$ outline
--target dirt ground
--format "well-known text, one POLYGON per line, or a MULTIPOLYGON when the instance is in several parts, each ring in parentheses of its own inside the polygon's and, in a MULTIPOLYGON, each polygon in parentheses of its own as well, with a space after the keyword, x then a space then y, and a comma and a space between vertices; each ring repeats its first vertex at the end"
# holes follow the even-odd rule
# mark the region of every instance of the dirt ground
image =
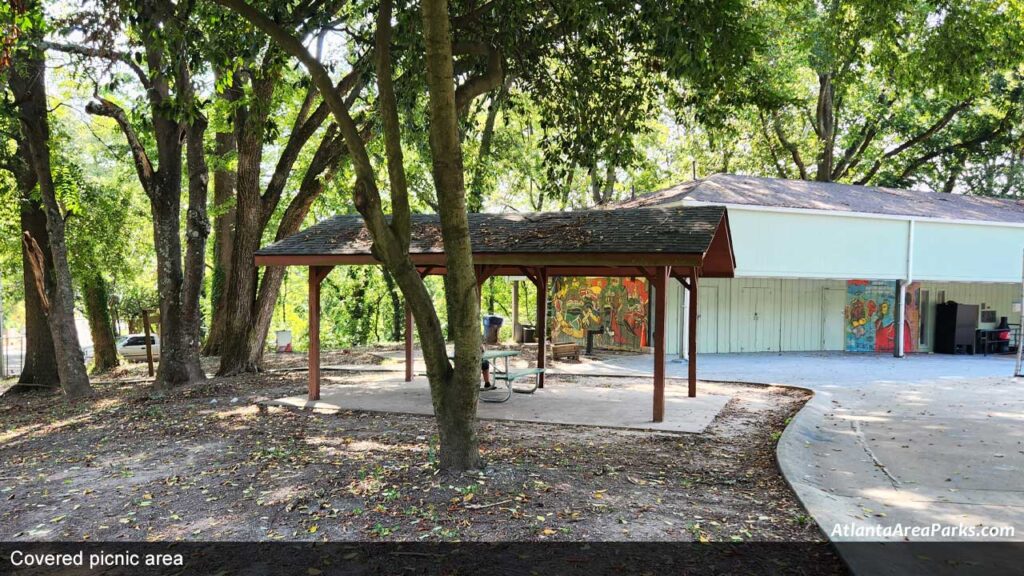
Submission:
MULTIPOLYGON (((702 383, 702 392, 731 395, 732 400, 704 434, 654 434, 593 428, 483 421, 479 425, 481 449, 488 465, 481 471, 458 475, 439 472, 435 464, 436 432, 432 418, 378 413, 315 414, 275 408, 261 414, 255 401, 303 392, 305 385, 302 372, 270 372, 255 376, 221 378, 155 396, 147 384, 132 381, 146 369, 136 364, 97 385, 95 397, 73 404, 47 394, 7 395, 0 399, 0 540, 338 540, 517 541, 528 540, 667 541, 824 541, 821 532, 796 499, 777 470, 773 448, 786 422, 808 398, 801 391, 734 384, 702 383)), ((620 386, 623 378, 551 378, 552 386, 620 386)), ((842 572, 840 562, 833 557, 822 572, 842 572)), ((359 372, 343 376, 358 384, 359 372)))

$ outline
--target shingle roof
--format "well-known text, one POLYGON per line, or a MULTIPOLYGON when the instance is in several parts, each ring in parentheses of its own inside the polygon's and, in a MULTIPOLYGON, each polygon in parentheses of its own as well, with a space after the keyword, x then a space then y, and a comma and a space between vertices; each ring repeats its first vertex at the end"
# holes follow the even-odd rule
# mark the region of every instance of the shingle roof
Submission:
MULTIPOLYGON (((469 214, 470 235, 474 253, 484 254, 547 253, 581 254, 592 253, 625 253, 703 254, 707 252, 726 212, 723 206, 689 206, 633 209, 535 213, 469 214)), ((340 215, 322 221, 311 227, 259 250, 256 256, 315 255, 369 255, 372 239, 359 215, 340 215)), ((443 248, 438 215, 413 215, 410 254, 443 254, 443 248)))
POLYGON ((761 206, 923 217, 929 218, 1024 223, 1024 202, 1017 200, 911 190, 724 174, 717 174, 706 178, 688 182, 620 203, 619 208, 632 208, 673 204, 685 199, 710 203, 761 206))

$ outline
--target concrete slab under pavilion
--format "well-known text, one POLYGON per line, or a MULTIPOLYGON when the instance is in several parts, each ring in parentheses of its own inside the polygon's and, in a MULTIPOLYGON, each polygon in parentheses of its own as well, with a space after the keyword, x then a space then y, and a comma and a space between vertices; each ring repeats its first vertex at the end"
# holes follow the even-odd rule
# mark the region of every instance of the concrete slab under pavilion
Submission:
MULTIPOLYGON (((621 429, 678 433, 702 433, 731 399, 725 395, 703 394, 696 398, 688 398, 686 380, 668 382, 665 393, 665 419, 661 422, 652 422, 650 415, 650 384, 642 379, 612 387, 587 384, 586 380, 567 382, 562 379, 532 394, 516 394, 506 403, 479 403, 478 419, 566 425, 592 426, 621 429)), ((400 372, 360 373, 357 380, 323 375, 319 400, 310 400, 304 394, 262 402, 267 406, 276 406, 332 413, 351 410, 356 411, 401 413, 431 416, 433 412, 428 384, 425 377, 418 376, 408 383, 400 372)))

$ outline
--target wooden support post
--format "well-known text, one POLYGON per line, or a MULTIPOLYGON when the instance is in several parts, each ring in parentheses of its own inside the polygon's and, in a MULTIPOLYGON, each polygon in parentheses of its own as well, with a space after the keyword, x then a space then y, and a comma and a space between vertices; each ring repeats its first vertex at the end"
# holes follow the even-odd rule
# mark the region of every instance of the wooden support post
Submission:
MULTIPOLYGON (((548 277, 546 269, 540 268, 537 272, 537 292, 536 331, 536 338, 538 347, 537 356, 537 368, 544 369, 546 365, 546 323, 547 307, 548 277)), ((544 372, 537 375, 539 388, 544 388, 545 377, 544 372)))
POLYGON ((513 340, 519 342, 521 333, 521 329, 519 323, 519 280, 514 280, 512 287, 512 301, 511 305, 512 309, 512 324, 513 340))
POLYGON ((144 333, 146 353, 148 368, 148 376, 153 377, 155 373, 154 368, 154 363, 152 349, 152 339, 150 322, 149 311, 143 308, 142 312, 144 325, 144 333))
POLYGON ((309 269, 309 302, 308 306, 309 312, 308 388, 308 401, 320 400, 320 284, 331 268, 312 266, 309 269))
POLYGON ((699 273, 697 267, 692 267, 690 274, 690 278, 688 336, 688 397, 696 397, 697 383, 697 335, 698 313, 698 285, 699 273))
POLYGON ((664 421, 665 391, 665 352, 667 291, 669 267, 661 266, 656 269, 653 280, 655 294, 654 313, 654 371, 653 422, 660 422, 664 421))
POLYGON ((413 378, 413 318, 410 306, 406 302, 405 309, 405 325, 404 330, 405 352, 405 382, 411 382, 413 378))

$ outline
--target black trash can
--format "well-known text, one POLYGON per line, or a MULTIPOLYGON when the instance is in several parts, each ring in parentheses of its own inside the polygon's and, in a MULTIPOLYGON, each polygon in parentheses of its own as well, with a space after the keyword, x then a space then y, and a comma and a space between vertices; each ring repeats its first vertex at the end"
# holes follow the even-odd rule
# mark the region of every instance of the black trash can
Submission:
POLYGON ((531 343, 535 341, 536 334, 536 330, 535 326, 531 325, 521 325, 522 331, 522 343, 531 343))
POLYGON ((485 343, 490 344, 497 344, 500 329, 503 324, 503 317, 492 315, 483 316, 484 338, 485 343))

